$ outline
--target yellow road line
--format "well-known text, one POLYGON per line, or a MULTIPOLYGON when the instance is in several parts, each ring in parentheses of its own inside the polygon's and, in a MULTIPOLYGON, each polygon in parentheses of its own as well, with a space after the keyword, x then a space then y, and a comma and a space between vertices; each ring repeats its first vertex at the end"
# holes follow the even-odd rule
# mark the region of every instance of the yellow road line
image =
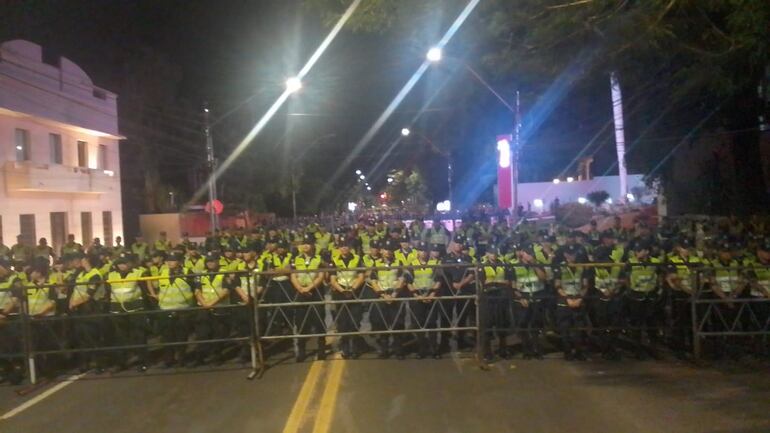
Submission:
POLYGON ((342 374, 345 367, 345 361, 334 361, 322 397, 319 410, 314 427, 313 433, 328 433, 331 423, 341 382, 342 374))
POLYGON ((324 363, 322 362, 314 362, 311 367, 306 377, 302 387, 288 418, 282 433, 297 433, 301 426, 315 388, 320 378, 324 363))

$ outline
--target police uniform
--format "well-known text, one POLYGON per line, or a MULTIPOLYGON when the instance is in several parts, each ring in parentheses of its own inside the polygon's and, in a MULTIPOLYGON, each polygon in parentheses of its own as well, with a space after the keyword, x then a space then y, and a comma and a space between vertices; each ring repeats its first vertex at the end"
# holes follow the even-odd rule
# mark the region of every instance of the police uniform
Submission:
MULTIPOLYGON (((94 318, 88 316, 105 313, 105 288, 102 276, 99 270, 101 264, 95 257, 88 257, 90 269, 80 268, 75 278, 75 284, 70 300, 69 309, 74 318, 73 328, 75 347, 81 349, 91 349, 101 347, 103 342, 103 318, 94 318)), ((102 356, 94 355, 89 352, 82 352, 78 354, 80 369, 83 373, 88 369, 91 361, 95 359, 97 372, 103 368, 102 356)))
MULTIPOLYGON (((11 264, 8 258, 0 257, 0 353, 7 354, 19 354, 23 351, 20 322, 17 318, 17 307, 20 303, 18 299, 21 283, 17 276, 11 269, 11 264)), ((0 356, 0 375, 14 385, 20 384, 24 377, 22 363, 13 358, 0 356)))
MULTIPOLYGON (((147 317, 143 314, 135 314, 144 310, 146 306, 145 294, 142 289, 142 283, 136 280, 143 276, 142 271, 131 267, 130 263, 132 259, 129 255, 124 253, 115 260, 114 268, 108 275, 108 290, 110 303, 109 309, 112 314, 110 318, 113 345, 119 346, 142 345, 146 344, 147 332, 147 317), (125 269, 120 268, 125 265, 125 269)), ((140 372, 146 371, 147 349, 134 349, 116 352, 118 370, 125 368, 129 355, 133 352, 137 353, 139 363, 137 367, 140 372)))
POLYGON ((670 313, 672 332, 672 343, 676 352, 681 356, 690 347, 692 335, 692 310, 690 302, 695 294, 701 289, 701 273, 700 269, 704 263, 702 259, 690 251, 691 243, 688 239, 671 240, 675 245, 676 252, 667 257, 666 294, 667 309, 670 313))
MULTIPOLYGON (((364 272, 354 269, 363 266, 359 256, 350 251, 333 259, 333 267, 337 269, 330 273, 332 289, 332 299, 336 301, 348 301, 360 298, 364 272)), ((335 305, 335 320, 338 332, 353 332, 358 331, 364 311, 360 303, 341 303, 335 305)), ((340 341, 340 348, 343 358, 358 357, 358 349, 354 343, 355 339, 350 336, 341 336, 340 341)), ((353 244, 350 239, 340 238, 340 244, 348 248, 353 244)))
POLYGON ((578 264, 577 260, 581 250, 574 245, 567 245, 562 251, 564 259, 554 270, 555 285, 557 290, 556 323, 561 339, 565 360, 584 360, 585 356, 583 352, 583 341, 584 331, 575 329, 585 325, 585 309, 584 304, 587 285, 583 267, 578 264))
POLYGON ((535 358, 543 359, 540 338, 540 334, 544 324, 544 311, 545 303, 548 298, 547 276, 543 265, 535 258, 536 252, 530 244, 515 245, 515 255, 508 261, 513 267, 512 278, 516 297, 513 301, 513 309, 516 326, 519 330, 519 336, 522 342, 522 354, 525 359, 535 358))
MULTIPOLYGON (((230 294, 234 287, 234 277, 223 273, 219 266, 220 256, 214 252, 208 252, 205 258, 206 264, 206 272, 195 279, 195 288, 194 292, 198 307, 205 308, 196 312, 195 334, 198 341, 223 339, 229 336, 232 323, 231 311, 228 307, 231 301, 230 294)), ((196 350, 195 365, 199 365, 203 363, 206 357, 214 355, 213 363, 218 364, 224 361, 223 354, 225 346, 222 342, 199 344, 196 350)))
MULTIPOLYGON (((159 332, 163 343, 175 343, 186 342, 189 336, 193 320, 192 313, 187 310, 195 305, 195 297, 193 289, 193 282, 187 269, 182 266, 184 259, 181 255, 170 255, 165 264, 160 270, 157 284, 158 308, 164 312, 159 315, 159 332), (176 263, 172 269, 168 262, 176 263)), ((164 351, 164 364, 167 368, 178 362, 184 362, 185 346, 168 346, 164 351)))
MULTIPOLYGON (((299 243, 310 246, 311 251, 301 252, 293 258, 291 269, 297 272, 291 274, 291 282, 297 292, 295 301, 300 304, 310 302, 323 302, 324 273, 318 271, 322 266, 322 260, 320 256, 313 253, 312 249, 315 239, 312 235, 305 235, 299 243)), ((301 335, 314 334, 325 334, 324 317, 324 305, 298 306, 294 311, 293 319, 296 332, 301 335)), ((307 338, 299 338, 298 342, 296 358, 298 362, 303 361, 306 355, 307 338)), ((326 346, 324 337, 320 337, 316 340, 318 344, 317 359, 325 359, 326 346)))
MULTIPOLYGON (((390 242, 386 241, 382 256, 374 264, 375 268, 381 268, 370 272, 371 286, 375 295, 375 299, 390 299, 396 296, 402 284, 399 266, 389 246, 390 242)), ((373 302, 369 308, 369 315, 373 331, 386 331, 393 327, 394 316, 399 304, 391 302, 373 302)), ((377 334, 376 338, 381 358, 386 358, 390 355, 392 334, 377 334)), ((395 340, 392 346, 397 346, 395 340)), ((400 357, 404 355, 399 352, 400 357)))
MULTIPOLYGON (((435 300, 438 296, 442 281, 441 274, 441 269, 437 267, 440 263, 438 255, 434 253, 434 257, 421 258, 422 254, 428 249, 426 243, 422 242, 417 246, 418 254, 410 263, 405 263, 409 266, 404 268, 403 275, 410 296, 416 296, 424 299, 409 301, 407 305, 413 319, 417 322, 413 326, 424 329, 436 329, 438 322, 438 312, 434 310, 438 305, 435 300)), ((434 332, 418 332, 416 336, 418 344, 418 359, 430 355, 439 358, 440 354, 438 346, 438 334, 434 332)), ((430 250, 437 251, 442 247, 435 245, 430 250)))
MULTIPOLYGON (((461 295, 472 295, 476 294, 475 279, 470 275, 476 275, 471 265, 475 262, 472 257, 464 253, 453 250, 443 258, 442 264, 446 265, 443 270, 446 279, 441 294, 450 296, 461 295)), ((458 327, 466 327, 473 326, 476 320, 475 313, 476 308, 474 300, 468 299, 461 299, 459 300, 442 300, 444 314, 441 318, 442 322, 447 321, 447 326, 450 326, 453 312, 458 327)), ((474 346, 475 332, 457 332, 457 342, 459 350, 474 346), (470 337, 472 341, 468 341, 466 337, 470 337)), ((448 348, 447 334, 442 334, 442 351, 448 348)), ((461 246, 467 241, 458 235, 453 242, 461 246)))
POLYGON ((637 343, 637 357, 643 359, 646 355, 643 343, 643 331, 646 330, 650 343, 650 350, 654 353, 657 336, 657 315, 660 297, 659 276, 663 270, 659 265, 661 261, 656 257, 638 258, 637 254, 643 251, 650 251, 650 245, 644 242, 635 242, 634 247, 634 253, 627 261, 624 277, 628 284, 628 288, 625 292, 624 302, 627 312, 628 319, 637 343))
MULTIPOLYGON (((291 269, 292 255, 288 250, 288 244, 282 239, 276 242, 277 247, 275 252, 263 259, 264 271, 274 273, 267 276, 267 280, 264 285, 265 289, 265 299, 267 303, 293 303, 296 297, 296 292, 291 284, 289 274, 281 271, 288 271, 291 269)), ((289 330, 292 326, 291 313, 291 308, 283 307, 277 307, 268 311, 268 324, 265 330, 265 335, 272 335, 289 330)))
POLYGON ((484 316, 481 324, 482 329, 486 331, 483 337, 484 356, 486 361, 491 361, 493 357, 491 347, 491 339, 496 334, 499 341, 498 355, 505 359, 509 357, 506 339, 511 324, 512 290, 511 280, 513 279, 511 268, 498 258, 498 251, 496 245, 486 245, 488 250, 481 262, 481 269, 480 276, 482 284, 482 307, 484 316))
POLYGON ((617 257, 613 258, 613 250, 608 246, 599 245, 594 251, 592 255, 597 266, 588 268, 586 272, 592 289, 589 305, 591 312, 592 323, 597 330, 596 334, 602 355, 605 359, 616 360, 620 357, 618 350, 618 332, 617 328, 621 326, 623 303, 622 291, 623 287, 621 276, 623 269, 623 265, 617 257), (615 266, 603 266, 613 262, 615 266))

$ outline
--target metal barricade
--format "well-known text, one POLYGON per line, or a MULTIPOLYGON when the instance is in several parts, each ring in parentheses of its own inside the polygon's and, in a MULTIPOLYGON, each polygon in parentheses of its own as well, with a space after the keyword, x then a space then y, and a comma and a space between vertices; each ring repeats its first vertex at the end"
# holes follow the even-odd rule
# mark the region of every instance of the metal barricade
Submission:
MULTIPOLYGON (((479 330, 478 309, 478 267, 470 264, 444 265, 434 264, 421 266, 362 267, 347 269, 330 268, 256 273, 258 300, 257 307, 261 341, 296 340, 298 345, 308 338, 336 338, 343 356, 356 356, 360 351, 353 345, 360 344, 359 337, 370 336, 387 348, 381 351, 389 352, 391 348, 397 356, 411 335, 420 347, 433 353, 448 345, 450 333, 473 335, 472 345, 478 347, 479 330), (424 287, 424 283, 415 283, 415 273, 427 271, 431 272, 431 287, 424 287), (354 273, 357 282, 353 285, 346 274, 344 284, 336 273, 354 273), (469 275, 464 284, 452 284, 458 275, 469 275)), ((425 281, 425 274, 418 274, 420 281, 425 281)))
MULTIPOLYGON (((255 377, 262 362, 255 319, 256 313, 250 274, 242 270, 204 274, 184 274, 183 278, 189 281, 193 295, 189 308, 160 309, 156 300, 144 295, 144 307, 133 311, 116 311, 110 308, 109 300, 104 298, 87 301, 87 308, 74 310, 67 308, 74 289, 87 283, 25 285, 18 290, 18 320, 23 338, 23 352, 13 357, 23 359, 30 382, 34 384, 37 380, 37 366, 73 355, 86 364, 95 359, 99 365, 110 354, 113 362, 122 363, 132 356, 141 359, 153 350, 176 351, 175 356, 186 356, 201 353, 211 354, 229 345, 247 347, 251 368, 249 378, 255 377), (219 275, 238 281, 248 297, 227 305, 201 306, 194 294, 197 279, 203 276, 214 278, 219 275), (35 291, 65 288, 69 293, 63 304, 67 307, 57 306, 57 312, 40 315, 30 314, 30 303, 39 302, 35 291), (204 346, 214 346, 204 351, 204 346), (191 346, 194 351, 186 353, 191 346)), ((121 283, 132 282, 151 284, 163 280, 162 276, 121 279, 121 283)), ((106 285, 117 282, 108 280, 101 283, 106 285)))
POLYGON ((696 359, 702 358, 705 343, 716 341, 721 345, 720 349, 728 349, 739 344, 736 337, 749 337, 754 340, 752 349, 758 351, 763 355, 767 355, 768 345, 770 338, 770 300, 767 296, 768 283, 756 280, 755 270, 767 272, 768 268, 760 266, 733 266, 719 269, 726 275, 723 279, 715 275, 715 270, 711 268, 700 269, 697 273, 700 288, 693 297, 691 304, 693 347, 693 354, 696 359), (756 285, 763 285, 762 289, 756 285))

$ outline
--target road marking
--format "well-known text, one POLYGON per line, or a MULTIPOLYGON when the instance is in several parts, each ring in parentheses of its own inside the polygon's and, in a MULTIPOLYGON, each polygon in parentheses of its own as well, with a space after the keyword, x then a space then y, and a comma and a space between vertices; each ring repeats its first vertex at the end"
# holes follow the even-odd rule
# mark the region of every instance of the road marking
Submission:
POLYGON ((308 406, 314 390, 319 380, 320 374, 323 368, 324 362, 314 362, 311 367, 306 377, 302 387, 288 418, 282 433, 297 433, 302 424, 303 419, 307 411, 308 406))
POLYGON ((81 378, 88 373, 77 374, 70 377, 35 397, 6 413, 0 416, 0 420, 6 420, 18 414, 40 402, 46 398, 61 390, 81 378))
POLYGON ((328 433, 331 423, 340 387, 342 375, 345 367, 345 361, 334 362, 321 399, 319 410, 313 430, 313 433, 328 433))

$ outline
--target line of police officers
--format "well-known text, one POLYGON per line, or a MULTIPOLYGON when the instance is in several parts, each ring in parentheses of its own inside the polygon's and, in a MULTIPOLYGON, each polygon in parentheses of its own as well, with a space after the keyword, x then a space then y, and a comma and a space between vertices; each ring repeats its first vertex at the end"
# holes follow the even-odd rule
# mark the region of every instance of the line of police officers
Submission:
MULTIPOLYGON (((664 245, 645 227, 633 234, 618 225, 604 232, 568 233, 560 239, 547 232, 472 224, 451 234, 436 221, 431 229, 372 221, 358 228, 340 228, 333 234, 317 223, 297 230, 222 231, 209 235, 201 249, 186 236, 179 245, 172 247, 164 233, 151 246, 139 238, 128 248, 100 248, 85 256, 72 238, 50 270, 46 259, 17 264, 0 257, 0 341, 4 353, 19 352, 18 312, 25 311, 31 316, 35 352, 63 348, 93 349, 109 345, 130 347, 109 357, 101 352, 79 352, 77 359, 80 369, 125 368, 132 357, 140 372, 147 370, 148 352, 141 347, 154 332, 165 342, 178 344, 163 351, 164 366, 223 362, 227 347, 221 343, 199 344, 190 354, 185 347, 191 335, 198 341, 249 336, 252 298, 259 295, 265 304, 282 304, 261 316, 259 326, 264 335, 291 333, 317 337, 316 357, 326 357, 326 321, 339 332, 342 357, 355 357, 368 348, 361 338, 346 334, 360 330, 367 312, 381 357, 405 357, 408 341, 415 339, 418 357, 439 356, 449 349, 450 333, 404 332, 456 325, 467 330, 454 333, 458 350, 473 345, 476 306, 470 299, 441 299, 451 295, 474 295, 477 281, 483 287, 481 325, 487 331, 481 337, 486 357, 492 359, 492 340, 497 337, 497 355, 508 358, 511 354, 507 338, 512 328, 518 332, 524 358, 543 358, 542 331, 547 322, 558 330, 565 359, 585 359, 587 340, 583 329, 589 321, 598 330, 591 334, 605 358, 617 359, 621 331, 636 339, 636 356, 652 353, 661 335, 658 329, 664 319, 674 321, 673 347, 682 353, 691 342, 689 299, 695 289, 727 301, 741 297, 768 298, 770 278, 770 240, 756 237, 745 247, 729 239, 719 239, 711 249, 695 249, 687 236, 664 245), (338 303, 329 319, 321 302, 327 293, 338 303), (45 320, 53 316, 74 316, 76 321, 45 320), (694 278, 698 265, 709 271, 694 278), (152 315, 138 314, 146 309, 162 312, 152 315), (365 306, 360 299, 381 299, 365 306), (271 272, 257 278, 252 272, 271 272), (319 272, 323 268, 336 268, 334 272, 319 272), (378 268, 368 272, 355 268, 378 268)), ((754 322, 766 328, 768 313, 767 303, 752 304, 754 322)), ((43 372, 52 372, 62 357, 42 356, 38 359, 43 372)), ((739 306, 729 303, 717 306, 726 323, 734 317, 739 306)), ((297 360, 305 359, 307 338, 299 338, 296 347, 297 360)), ((17 377, 18 362, 5 360, 6 377, 17 377)), ((248 346, 240 345, 240 357, 248 357, 248 346)))

